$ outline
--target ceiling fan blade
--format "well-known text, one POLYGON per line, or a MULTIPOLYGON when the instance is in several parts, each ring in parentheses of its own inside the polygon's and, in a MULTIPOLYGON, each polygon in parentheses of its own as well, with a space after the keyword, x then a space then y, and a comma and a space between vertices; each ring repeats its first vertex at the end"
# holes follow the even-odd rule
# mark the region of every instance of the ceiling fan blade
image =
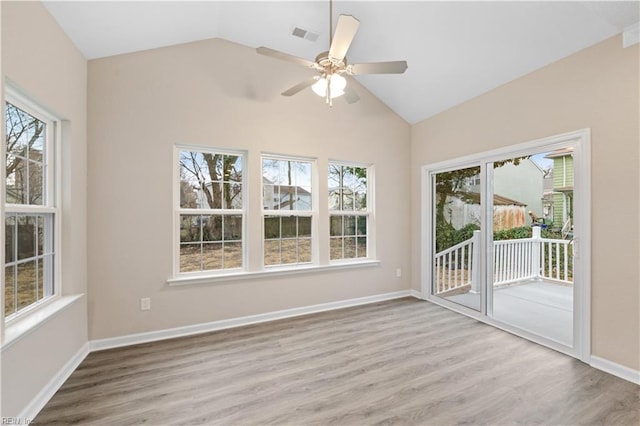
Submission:
POLYGON ((256 50, 257 53, 264 55, 291 62, 301 65, 308 68, 313 68, 315 64, 311 61, 291 55, 272 49, 265 47, 258 47, 256 50))
POLYGON ((345 100, 348 104, 352 104, 357 102, 361 99, 360 98, 350 82, 348 83, 344 90, 344 95, 343 95, 345 100))
POLYGON ((359 26, 359 21, 351 15, 340 15, 338 21, 335 33, 329 51, 329 57, 339 62, 343 60, 351 44, 359 26))
POLYGON ((349 73, 353 75, 364 74, 400 74, 405 72, 408 66, 406 61, 392 61, 386 62, 367 63, 350 65, 348 68, 349 73))
POLYGON ((283 96, 292 96, 303 90, 308 87, 312 86, 317 80, 316 78, 311 78, 313 79, 306 80, 294 86, 283 92, 282 93, 283 96))

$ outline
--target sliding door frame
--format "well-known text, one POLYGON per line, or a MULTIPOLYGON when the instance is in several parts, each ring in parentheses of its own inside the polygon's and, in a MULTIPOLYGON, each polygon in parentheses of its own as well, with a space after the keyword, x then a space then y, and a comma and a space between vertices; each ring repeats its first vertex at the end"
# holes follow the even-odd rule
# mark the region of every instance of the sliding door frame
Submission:
POLYGON ((590 143, 590 128, 575 131, 492 150, 423 166, 421 172, 421 297, 429 301, 532 341, 559 351, 589 363, 591 351, 590 336, 591 329, 590 264, 591 226, 590 143), (493 255, 493 246, 487 237, 492 230, 492 203, 487 200, 488 186, 493 177, 493 171, 486 167, 487 163, 539 152, 551 151, 569 145, 574 146, 574 223, 579 235, 574 240, 574 283, 573 317, 573 346, 567 346, 555 341, 498 320, 489 315, 491 311, 492 292, 489 284, 492 280, 491 262, 486 261, 493 255), (432 294, 433 248, 434 223, 433 216, 433 176, 437 173, 479 165, 481 169, 481 236, 480 247, 484 248, 480 253, 480 273, 483 278, 481 285, 481 308, 480 312, 474 310, 432 294))

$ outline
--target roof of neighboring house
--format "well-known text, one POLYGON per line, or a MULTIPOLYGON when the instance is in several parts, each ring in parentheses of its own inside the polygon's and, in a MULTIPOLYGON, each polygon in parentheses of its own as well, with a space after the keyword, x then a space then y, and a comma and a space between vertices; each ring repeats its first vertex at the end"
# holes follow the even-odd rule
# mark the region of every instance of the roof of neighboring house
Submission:
MULTIPOLYGON (((503 206, 512 205, 521 206, 525 207, 527 204, 496 194, 494 194, 493 199, 493 206, 503 206)), ((466 202, 474 204, 480 204, 480 194, 477 192, 460 192, 454 195, 466 202)))
POLYGON ((563 148, 553 151, 544 157, 549 159, 559 157, 570 155, 572 155, 574 150, 573 147, 565 147, 567 148, 563 148))

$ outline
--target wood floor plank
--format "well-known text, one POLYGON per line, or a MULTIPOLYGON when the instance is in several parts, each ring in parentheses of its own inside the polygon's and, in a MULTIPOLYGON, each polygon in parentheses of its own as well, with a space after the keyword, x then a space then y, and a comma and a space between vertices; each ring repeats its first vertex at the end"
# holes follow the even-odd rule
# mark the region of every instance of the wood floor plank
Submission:
POLYGON ((91 353, 35 419, 35 424, 48 425, 342 425, 447 425, 451 424, 636 425, 640 423, 640 387, 590 367, 574 359, 434 305, 408 298, 169 340, 91 353))

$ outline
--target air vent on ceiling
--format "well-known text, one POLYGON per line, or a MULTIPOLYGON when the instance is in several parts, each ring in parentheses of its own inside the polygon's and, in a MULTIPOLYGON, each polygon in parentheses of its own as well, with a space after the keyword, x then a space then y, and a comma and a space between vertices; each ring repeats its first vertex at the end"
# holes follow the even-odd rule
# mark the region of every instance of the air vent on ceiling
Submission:
POLYGON ((318 33, 311 31, 298 27, 294 27, 292 30, 291 35, 300 38, 314 42, 318 39, 319 35, 318 33))

